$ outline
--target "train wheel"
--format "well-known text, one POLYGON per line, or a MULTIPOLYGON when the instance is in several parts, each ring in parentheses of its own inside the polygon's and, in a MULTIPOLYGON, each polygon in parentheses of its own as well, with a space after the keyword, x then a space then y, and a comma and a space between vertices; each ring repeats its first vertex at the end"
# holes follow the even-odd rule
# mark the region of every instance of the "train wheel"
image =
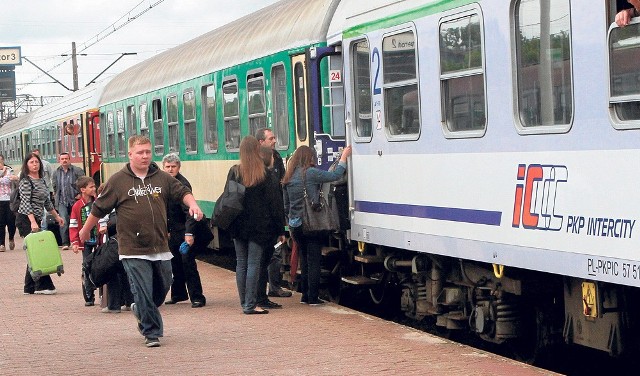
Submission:
POLYGON ((537 307, 532 307, 528 310, 532 313, 528 317, 524 319, 523 326, 525 330, 523 334, 520 338, 508 340, 507 345, 514 358, 522 362, 529 364, 542 365, 547 359, 547 357, 557 357, 560 350, 558 334, 553 330, 553 326, 549 315, 537 307))

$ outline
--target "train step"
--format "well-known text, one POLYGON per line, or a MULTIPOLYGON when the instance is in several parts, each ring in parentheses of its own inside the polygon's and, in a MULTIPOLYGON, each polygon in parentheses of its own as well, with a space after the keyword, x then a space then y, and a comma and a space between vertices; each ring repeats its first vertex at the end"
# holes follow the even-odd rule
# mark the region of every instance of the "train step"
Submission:
POLYGON ((354 260, 358 262, 370 264, 383 263, 385 258, 384 256, 368 255, 354 255, 354 260))
POLYGON ((375 285, 379 283, 379 281, 375 279, 370 278, 363 276, 342 276, 342 281, 348 284, 355 285, 363 286, 367 285, 375 285))
POLYGON ((327 256, 333 253, 341 251, 337 247, 323 246, 321 252, 322 252, 322 256, 327 256))
MULTIPOLYGON (((321 269, 321 278, 325 278, 326 277, 331 276, 332 272, 331 270, 325 269, 321 269)), ((301 275, 301 269, 297 269, 296 272, 297 275, 301 275)))

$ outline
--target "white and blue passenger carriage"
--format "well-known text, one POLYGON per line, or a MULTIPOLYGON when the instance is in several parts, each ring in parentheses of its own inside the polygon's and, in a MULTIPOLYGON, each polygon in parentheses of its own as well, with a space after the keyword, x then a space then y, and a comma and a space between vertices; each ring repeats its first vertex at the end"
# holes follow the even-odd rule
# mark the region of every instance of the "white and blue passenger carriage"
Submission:
POLYGON ((454 328, 468 327, 488 340, 498 342, 514 339, 536 340, 538 349, 554 338, 543 333, 561 333, 567 341, 619 354, 631 348, 626 340, 636 334, 637 320, 628 320, 637 304, 640 275, 640 198, 636 170, 640 161, 638 59, 640 27, 609 28, 616 11, 615 2, 589 1, 415 1, 342 1, 329 30, 329 42, 342 43, 347 131, 354 150, 349 171, 352 240, 360 243, 361 261, 384 258, 385 273, 373 267, 368 280, 357 275, 342 280, 363 286, 373 282, 372 298, 380 291, 380 283, 400 282, 402 310, 414 317, 436 316, 438 325, 454 328))

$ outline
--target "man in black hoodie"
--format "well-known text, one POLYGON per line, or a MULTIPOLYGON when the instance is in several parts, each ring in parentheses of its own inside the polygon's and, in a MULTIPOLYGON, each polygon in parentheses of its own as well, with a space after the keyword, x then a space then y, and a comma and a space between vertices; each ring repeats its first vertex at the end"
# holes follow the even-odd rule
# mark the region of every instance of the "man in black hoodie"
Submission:
POLYGON ((94 202, 91 212, 79 234, 80 240, 85 241, 89 238, 89 230, 97 224, 98 220, 108 214, 115 208, 118 219, 116 224, 120 258, 129 278, 134 299, 134 303, 131 308, 138 322, 138 330, 145 338, 146 347, 160 347, 159 337, 163 337, 163 323, 158 307, 162 305, 172 282, 171 261, 172 256, 168 246, 166 206, 171 201, 182 201, 189 209, 189 215, 201 220, 203 215, 188 187, 158 168, 152 161, 151 142, 148 137, 136 135, 129 138, 128 163, 105 182, 105 188, 94 202))
MULTIPOLYGON (((164 303, 173 304, 190 299, 192 308, 199 308, 205 306, 206 302, 195 258, 198 246, 203 245, 195 242, 196 232, 193 225, 194 219, 187 214, 187 209, 181 202, 171 201, 167 209, 167 216, 169 239, 169 247, 173 255, 172 261, 173 282, 171 286, 171 298, 164 303), (184 241, 189 245, 187 253, 180 252, 180 247, 184 241)), ((162 162, 163 170, 178 180, 191 190, 190 182, 180 173, 181 163, 179 156, 173 152, 164 156, 162 162)))
MULTIPOLYGON (((265 308, 278 308, 279 304, 269 301, 267 297, 292 297, 292 292, 281 287, 282 281, 281 269, 283 258, 282 251, 282 247, 275 248, 267 247, 263 256, 264 258, 262 268, 262 272, 266 272, 266 276, 268 279, 268 293, 265 297, 261 290, 258 294, 259 304, 265 308)), ((273 163, 270 168, 275 176, 278 182, 281 182, 285 172, 285 168, 283 160, 276 148, 276 137, 272 130, 267 128, 262 128, 257 130, 255 135, 261 146, 271 149, 273 156, 273 163)), ((264 276, 261 275, 260 290, 266 284, 264 276)), ((282 197, 282 190, 280 184, 279 196, 282 197)))

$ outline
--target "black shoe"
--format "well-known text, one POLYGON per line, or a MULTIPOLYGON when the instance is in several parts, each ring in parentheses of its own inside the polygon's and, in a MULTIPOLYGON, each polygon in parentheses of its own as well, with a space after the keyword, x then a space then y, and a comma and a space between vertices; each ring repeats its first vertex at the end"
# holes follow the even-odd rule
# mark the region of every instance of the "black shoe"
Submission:
POLYGON ((325 304, 326 302, 320 299, 318 299, 316 300, 310 301, 307 303, 311 306, 317 306, 325 304))
POLYGON ((160 347, 161 345, 158 338, 152 337, 146 337, 145 342, 146 347, 160 347))
POLYGON ((266 301, 257 305, 261 307, 261 308, 270 309, 278 309, 282 308, 282 305, 279 304, 269 300, 266 301))
POLYGON ((244 314, 268 314, 269 312, 268 310, 260 309, 254 309, 247 311, 243 311, 244 314))
POLYGON ((192 309, 193 308, 198 308, 203 307, 207 304, 205 302, 201 301, 196 301, 191 304, 192 309))
POLYGON ((85 306, 90 307, 90 306, 94 306, 95 303, 92 301, 87 301, 89 302, 85 302, 85 306))
POLYGON ((269 292, 268 295, 270 297, 290 297, 292 296, 292 292, 287 290, 281 289, 278 290, 273 292, 269 292))
POLYGON ((185 301, 188 299, 178 299, 172 298, 169 300, 165 301, 165 304, 169 305, 173 304, 177 304, 179 302, 185 301))

